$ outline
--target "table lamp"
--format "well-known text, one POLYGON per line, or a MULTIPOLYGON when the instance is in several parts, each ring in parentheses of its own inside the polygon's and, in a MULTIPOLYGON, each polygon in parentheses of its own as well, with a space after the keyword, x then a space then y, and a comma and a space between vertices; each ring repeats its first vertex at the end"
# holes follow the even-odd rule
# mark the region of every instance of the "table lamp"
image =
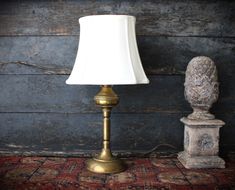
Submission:
POLYGON ((75 62, 70 76, 66 81, 67 84, 72 85, 100 85, 101 87, 100 91, 94 98, 96 104, 102 108, 103 114, 103 148, 100 154, 96 157, 87 161, 87 169, 93 172, 100 173, 117 173, 125 170, 125 164, 119 159, 113 156, 110 147, 110 116, 112 107, 117 105, 120 100, 112 88, 112 85, 123 85, 145 83, 149 83, 142 66, 138 51, 135 30, 135 17, 126 15, 93 15, 91 16, 86 16, 79 19, 80 27, 80 36, 79 45, 75 62))

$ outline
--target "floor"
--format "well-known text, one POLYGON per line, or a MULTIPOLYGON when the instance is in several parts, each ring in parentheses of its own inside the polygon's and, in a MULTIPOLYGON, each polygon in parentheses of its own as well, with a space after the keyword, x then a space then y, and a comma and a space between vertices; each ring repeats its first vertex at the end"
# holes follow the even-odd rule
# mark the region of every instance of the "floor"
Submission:
POLYGON ((30 189, 43 190, 52 190, 56 189, 61 190, 71 190, 75 189, 88 190, 103 190, 107 189, 122 190, 166 190, 170 189, 185 190, 191 189, 200 190, 216 190, 235 190, 235 161, 227 161, 226 169, 199 169, 189 170, 184 168, 177 159, 173 158, 169 159, 143 158, 129 158, 125 160, 128 165, 128 170, 119 174, 107 175, 95 174, 90 172, 85 169, 85 158, 67 158, 45 157, 0 157, 0 189, 3 190, 26 190, 30 189))

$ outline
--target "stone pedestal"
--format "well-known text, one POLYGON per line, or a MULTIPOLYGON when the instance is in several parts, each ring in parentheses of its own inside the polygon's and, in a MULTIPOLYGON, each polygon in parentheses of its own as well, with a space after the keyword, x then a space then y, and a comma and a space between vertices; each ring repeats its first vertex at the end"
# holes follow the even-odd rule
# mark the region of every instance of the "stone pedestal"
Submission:
POLYGON ((178 154, 178 160, 183 164, 185 168, 225 168, 225 161, 218 156, 219 146, 219 129, 225 124, 223 121, 215 119, 207 120, 195 120, 184 117, 180 120, 185 124, 184 137, 184 151, 178 154))

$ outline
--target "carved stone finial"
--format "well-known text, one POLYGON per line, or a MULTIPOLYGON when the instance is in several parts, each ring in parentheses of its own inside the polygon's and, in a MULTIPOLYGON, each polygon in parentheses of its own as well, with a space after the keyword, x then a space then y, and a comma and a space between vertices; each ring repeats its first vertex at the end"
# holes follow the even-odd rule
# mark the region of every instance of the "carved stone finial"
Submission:
POLYGON ((219 129, 226 124, 222 121, 214 118, 214 115, 210 114, 209 110, 214 102, 218 99, 219 91, 219 86, 217 76, 217 71, 216 67, 214 63, 210 58, 204 56, 200 56, 192 59, 187 66, 185 82, 185 96, 186 100, 190 103, 193 109, 193 113, 185 117, 181 118, 181 120, 184 124, 184 150, 178 154, 178 158, 181 163, 187 168, 224 168, 225 164, 224 160, 218 156, 219 150, 219 129))
POLYGON ((188 119, 204 120, 213 119, 214 119, 214 115, 212 115, 209 111, 213 103, 217 101, 219 93, 219 85, 217 77, 217 70, 214 62, 208 57, 203 56, 199 56, 194 58, 193 58, 189 63, 187 67, 184 86, 185 86, 185 97, 186 99, 190 104, 193 109, 193 113, 189 115, 188 114, 188 119))

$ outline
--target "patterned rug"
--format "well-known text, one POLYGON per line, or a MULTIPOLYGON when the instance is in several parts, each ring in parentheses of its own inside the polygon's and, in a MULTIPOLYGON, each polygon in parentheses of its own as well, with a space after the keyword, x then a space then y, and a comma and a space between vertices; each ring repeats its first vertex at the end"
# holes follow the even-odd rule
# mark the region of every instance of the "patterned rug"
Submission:
POLYGON ((199 190, 231 190, 235 190, 235 161, 227 162, 226 169, 197 169, 189 170, 184 168, 177 159, 135 158, 130 158, 125 160, 128 165, 128 169, 124 173, 110 175, 96 174, 90 172, 85 169, 85 158, 66 158, 44 157, 0 157, 0 189, 3 190, 35 190, 79 190, 134 190, 169 190, 167 189, 184 190, 192 189, 199 190))

